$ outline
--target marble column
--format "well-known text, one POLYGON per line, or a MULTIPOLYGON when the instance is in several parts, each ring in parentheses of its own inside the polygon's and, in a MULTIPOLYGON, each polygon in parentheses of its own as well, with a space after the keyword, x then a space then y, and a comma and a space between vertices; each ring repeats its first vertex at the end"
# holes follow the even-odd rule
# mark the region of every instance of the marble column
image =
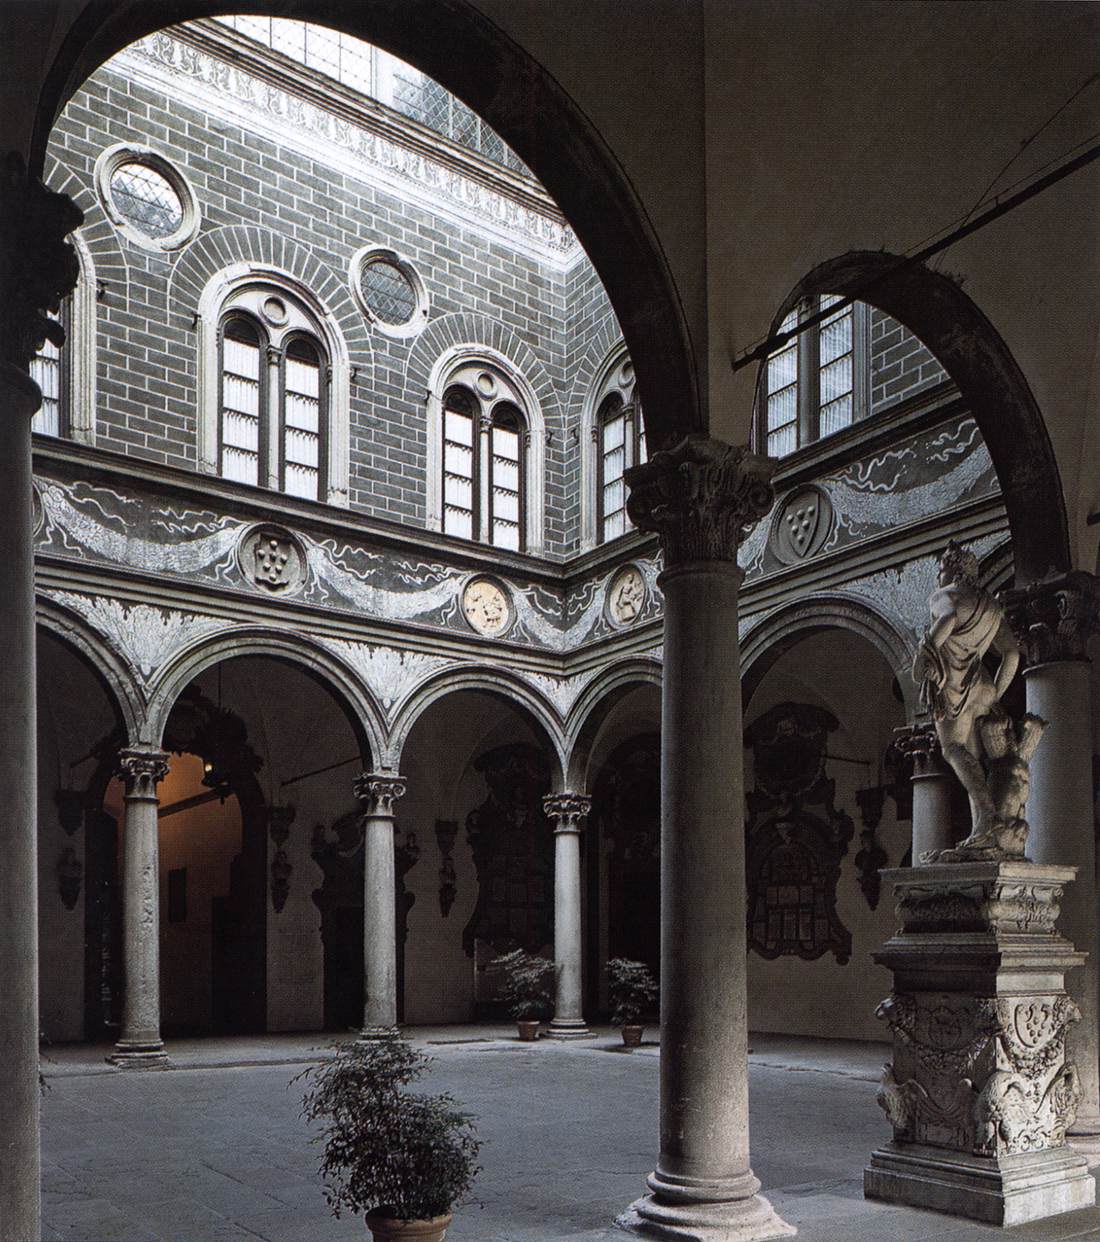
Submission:
POLYGON ((583 1016, 582 989, 582 963, 583 959, 581 898, 582 892, 580 842, 583 821, 591 809, 591 799, 585 795, 567 792, 547 796, 543 801, 544 812, 555 822, 554 929, 556 980, 555 1014, 548 1033, 551 1038, 565 1039, 591 1037, 583 1016))
POLYGON ((950 848, 956 844, 952 818, 951 783, 954 777, 943 760, 934 726, 930 724, 916 724, 896 731, 895 748, 912 759, 912 838, 911 861, 913 866, 919 865, 923 854, 929 851, 950 848))
POLYGON ((56 346, 65 340, 59 323, 46 317, 74 287, 79 270, 73 248, 62 239, 82 222, 82 212, 65 196, 49 191, 29 176, 16 156, 9 155, 0 175, 0 528, 4 533, 4 551, 0 561, 0 626, 4 647, 0 670, 0 782, 4 792, 0 834, 0 1064, 0 1235, 7 1242, 36 1242, 40 1236, 39 1157, 38 1010, 35 639, 30 421, 42 397, 29 375, 29 363, 48 336, 56 346))
POLYGON ((665 602, 662 718, 660 1154, 646 1193, 619 1219, 620 1226, 644 1236, 700 1242, 749 1242, 793 1235, 795 1231, 774 1213, 750 1167, 747 1062, 745 860, 738 596, 742 575, 736 560, 740 539, 771 508, 773 462, 698 434, 628 472, 630 516, 638 528, 660 533, 665 567, 659 580, 665 602))
POLYGON ((1083 1017, 1067 1034, 1068 1058, 1076 1064, 1082 1092, 1075 1122, 1068 1132, 1069 1141, 1086 1155, 1092 1165, 1100 1162, 1100 1009, 1098 995, 1100 947, 1098 935, 1095 832, 1093 822, 1090 664, 1084 652, 1090 635, 1095 632, 1100 600, 1100 582, 1091 574, 1076 572, 1056 579, 1005 592, 1005 604, 1026 656, 1025 679, 1027 708, 1049 723, 1031 763, 1027 816, 1030 826, 1026 855, 1034 862, 1076 866, 1078 876, 1062 898, 1061 928, 1068 940, 1091 955, 1083 968, 1069 972, 1068 988, 1083 1017))
POLYGON ((122 882, 124 986, 122 1029, 113 1054, 107 1060, 123 1068, 162 1068, 168 1064, 160 1031, 158 786, 168 771, 168 755, 153 746, 134 746, 120 751, 117 767, 125 785, 122 882))
POLYGON ((364 773, 355 780, 355 794, 363 807, 364 851, 364 1013, 362 1037, 366 1039, 392 1036, 397 1030, 397 952, 395 841, 395 803, 406 791, 405 779, 397 775, 364 773))

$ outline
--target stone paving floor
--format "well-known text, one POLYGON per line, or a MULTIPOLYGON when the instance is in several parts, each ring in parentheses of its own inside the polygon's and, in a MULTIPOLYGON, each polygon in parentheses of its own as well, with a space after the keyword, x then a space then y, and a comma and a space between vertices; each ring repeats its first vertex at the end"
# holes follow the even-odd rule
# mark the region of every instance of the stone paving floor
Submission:
MULTIPOLYGON (((43 1103, 44 1239, 77 1242, 337 1242, 368 1237, 361 1219, 329 1216, 315 1171, 318 1153, 298 1115, 300 1088, 287 1082, 325 1044, 317 1035, 172 1044, 174 1071, 125 1074, 102 1064, 103 1049, 52 1048, 44 1068, 50 1088, 43 1103)), ((612 1228, 613 1216, 638 1195, 655 1156, 658 1050, 653 1043, 626 1054, 608 1030, 589 1043, 522 1045, 503 1028, 449 1028, 411 1032, 435 1056, 430 1086, 451 1091, 477 1115, 484 1144, 476 1204, 459 1209, 447 1242, 620 1242, 628 1236, 612 1228)), ((880 1046, 755 1036, 750 1064, 753 1164, 771 1200, 806 1242, 983 1242, 999 1237, 1028 1242, 1100 1237, 1100 1208, 1006 1231, 862 1200, 861 1171, 867 1155, 885 1133, 873 1096, 884 1049, 880 1046)))

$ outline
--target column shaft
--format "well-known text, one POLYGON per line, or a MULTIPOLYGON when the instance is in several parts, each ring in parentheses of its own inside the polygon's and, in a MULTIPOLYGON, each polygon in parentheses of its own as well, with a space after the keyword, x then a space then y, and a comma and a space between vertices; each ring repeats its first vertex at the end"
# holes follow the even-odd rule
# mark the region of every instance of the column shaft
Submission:
POLYGON ((400 777, 365 774, 357 779, 354 791, 364 806, 364 1000, 363 1038, 376 1038, 392 1034, 397 1028, 397 948, 394 802, 405 793, 405 784, 400 777))
POLYGON ((548 1035, 557 1038, 587 1037, 591 1034, 584 1021, 582 995, 583 958, 581 894, 580 822, 590 809, 590 799, 582 795, 566 793, 547 797, 544 801, 546 814, 556 819, 555 836, 555 921, 554 925, 556 980, 555 1014, 548 1035))
POLYGON ((913 805, 912 810, 912 865, 918 865, 922 854, 929 851, 951 848, 955 843, 951 804, 951 774, 940 767, 922 772, 915 771, 912 778, 913 805))

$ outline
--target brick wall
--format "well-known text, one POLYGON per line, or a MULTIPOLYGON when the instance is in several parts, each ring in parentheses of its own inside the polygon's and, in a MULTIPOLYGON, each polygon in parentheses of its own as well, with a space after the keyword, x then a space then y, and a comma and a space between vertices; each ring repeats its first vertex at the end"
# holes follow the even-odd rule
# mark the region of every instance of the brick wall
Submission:
POLYGON ((870 308, 870 413, 875 414, 902 400, 945 381, 947 374, 924 344, 896 320, 876 308, 870 308))

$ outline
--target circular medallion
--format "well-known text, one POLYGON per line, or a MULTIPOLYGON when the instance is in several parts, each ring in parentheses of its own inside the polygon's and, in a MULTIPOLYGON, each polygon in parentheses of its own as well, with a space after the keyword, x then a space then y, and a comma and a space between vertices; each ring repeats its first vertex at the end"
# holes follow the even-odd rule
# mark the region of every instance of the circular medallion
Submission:
POLYGON ((646 603, 647 591, 644 575, 635 564, 628 564, 621 567, 613 576, 609 585, 607 597, 607 613, 612 624, 619 628, 625 628, 631 625, 639 618, 646 603))
POLYGON ((286 323, 288 318, 288 312, 285 302, 280 298, 273 295, 265 298, 262 305, 262 312, 265 318, 274 325, 279 326, 286 323))
POLYGON ((779 506, 773 520, 769 540, 775 556, 784 564, 791 565, 813 556, 822 548, 833 527, 833 509, 825 491, 813 486, 807 486, 794 490, 779 506))
POLYGON ((477 388, 481 394, 487 397, 492 397, 496 393, 498 385, 494 376, 489 371, 483 371, 478 374, 476 381, 477 388))
POLYGON ((512 621, 512 609, 507 591, 502 585, 490 578, 480 577, 471 580, 465 587, 462 597, 462 607, 465 618, 475 631, 487 637, 501 636, 510 626, 512 621))
POLYGON ((260 524, 246 529, 238 545, 238 560, 242 573, 251 585, 269 594, 288 595, 296 593, 305 581, 305 553, 300 541, 288 529, 271 524, 260 524))

